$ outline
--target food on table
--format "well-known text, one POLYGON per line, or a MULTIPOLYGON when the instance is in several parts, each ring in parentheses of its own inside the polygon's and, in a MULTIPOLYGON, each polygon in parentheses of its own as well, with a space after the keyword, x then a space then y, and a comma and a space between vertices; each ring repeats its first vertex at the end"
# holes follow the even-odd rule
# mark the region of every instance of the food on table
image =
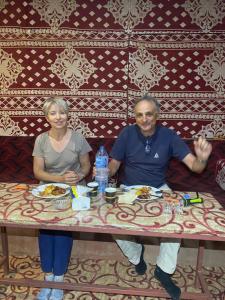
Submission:
POLYGON ((139 199, 147 199, 151 197, 151 187, 144 186, 139 188, 138 188, 136 192, 136 196, 137 195, 139 199))
POLYGON ((170 192, 164 191, 162 193, 164 201, 165 201, 172 204, 175 203, 173 204, 179 203, 179 202, 182 197, 176 192, 172 192, 174 191, 170 192))
POLYGON ((49 185, 45 187, 44 191, 42 191, 38 194, 41 196, 55 196, 62 195, 66 193, 66 189, 58 186, 56 185, 49 185))
POLYGON ((118 203, 121 204, 133 204, 135 200, 137 197, 136 192, 134 190, 130 190, 130 191, 124 193, 120 195, 119 196, 118 203))

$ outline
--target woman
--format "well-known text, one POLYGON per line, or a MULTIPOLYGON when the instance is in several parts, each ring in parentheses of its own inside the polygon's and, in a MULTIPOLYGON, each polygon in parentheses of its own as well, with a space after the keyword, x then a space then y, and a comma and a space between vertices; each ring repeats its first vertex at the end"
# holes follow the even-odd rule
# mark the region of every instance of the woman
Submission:
MULTIPOLYGON (((51 98, 46 101, 43 106, 43 111, 46 118, 51 127, 50 130, 39 135, 36 139, 33 152, 33 169, 35 177, 44 183, 49 182, 64 183, 70 185, 80 184, 90 171, 90 165, 89 154, 91 148, 84 137, 79 133, 68 128, 67 125, 69 109, 67 104, 62 98, 51 98)), ((68 267, 72 246, 73 240, 71 232, 48 230, 40 230, 39 235, 39 246, 41 263, 41 267, 45 275, 45 280, 61 282, 68 267)), ((40 290, 37 300, 59 300, 63 299, 63 290, 57 289, 44 288, 40 290)))

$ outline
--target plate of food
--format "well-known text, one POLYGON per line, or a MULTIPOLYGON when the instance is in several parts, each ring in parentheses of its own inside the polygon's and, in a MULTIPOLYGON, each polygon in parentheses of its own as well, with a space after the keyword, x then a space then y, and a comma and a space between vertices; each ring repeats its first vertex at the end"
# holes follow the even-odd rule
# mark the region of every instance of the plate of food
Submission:
POLYGON ((162 192, 158 189, 150 186, 144 185, 133 185, 131 186, 124 186, 123 188, 128 191, 134 191, 138 199, 150 199, 154 197, 156 197, 158 198, 162 196, 162 192))
POLYGON ((47 184, 44 184, 39 186, 31 191, 32 195, 36 197, 43 198, 52 199, 59 198, 66 195, 70 192, 70 186, 66 184, 58 183, 51 183, 47 184))

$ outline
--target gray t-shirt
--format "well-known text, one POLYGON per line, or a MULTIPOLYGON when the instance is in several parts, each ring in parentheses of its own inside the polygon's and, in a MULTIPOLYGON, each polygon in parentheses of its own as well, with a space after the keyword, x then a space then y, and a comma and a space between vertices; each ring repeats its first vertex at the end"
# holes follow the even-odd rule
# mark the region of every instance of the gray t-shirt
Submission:
POLYGON ((87 153, 91 151, 92 149, 86 140, 81 133, 72 130, 71 138, 66 146, 63 151, 59 152, 55 151, 51 144, 49 137, 48 132, 45 132, 41 134, 36 138, 34 147, 32 155, 36 157, 41 157, 44 159, 45 167, 45 171, 54 174, 62 174, 66 171, 73 170, 71 171, 80 172, 81 166, 79 160, 79 156, 87 153))

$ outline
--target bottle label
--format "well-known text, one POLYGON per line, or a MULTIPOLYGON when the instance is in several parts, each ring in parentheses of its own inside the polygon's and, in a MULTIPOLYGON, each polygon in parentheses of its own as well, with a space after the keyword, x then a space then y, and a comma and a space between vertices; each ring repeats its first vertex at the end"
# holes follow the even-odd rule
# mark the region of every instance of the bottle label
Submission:
POLYGON ((96 163, 95 161, 96 167, 97 168, 106 168, 108 164, 108 157, 104 156, 99 156, 101 157, 96 157, 96 163))

